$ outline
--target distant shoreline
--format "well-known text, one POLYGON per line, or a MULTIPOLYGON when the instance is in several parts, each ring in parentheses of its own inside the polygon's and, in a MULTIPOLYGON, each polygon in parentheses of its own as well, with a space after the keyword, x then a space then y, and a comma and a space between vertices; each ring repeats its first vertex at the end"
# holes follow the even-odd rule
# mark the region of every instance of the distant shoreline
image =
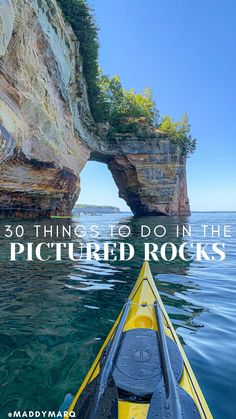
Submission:
POLYGON ((112 214, 121 213, 121 210, 117 207, 106 205, 98 205, 80 204, 76 204, 74 208, 73 209, 73 214, 112 214))
MULTIPOLYGON (((99 212, 104 214, 108 213, 117 214, 133 214, 132 211, 126 210, 121 210, 120 208, 106 205, 83 205, 79 206, 75 206, 73 210, 73 211, 78 212, 80 212, 77 210, 81 210, 82 213, 87 214, 92 210, 93 213, 99 212)), ((190 212, 192 213, 190 214, 201 213, 236 213, 236 210, 220 210, 216 211, 210 210, 195 210, 190 212)))

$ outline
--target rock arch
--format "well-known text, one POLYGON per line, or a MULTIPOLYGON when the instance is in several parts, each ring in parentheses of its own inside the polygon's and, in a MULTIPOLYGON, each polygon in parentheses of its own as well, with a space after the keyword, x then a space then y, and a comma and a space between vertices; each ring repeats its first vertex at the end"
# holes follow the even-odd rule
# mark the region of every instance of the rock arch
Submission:
POLYGON ((106 126, 99 126, 94 123, 90 113, 78 42, 69 24, 65 22, 55 0, 34 1, 29 9, 28 0, 10 0, 3 2, 0 11, 0 18, 3 23, 0 38, 0 215, 27 217, 58 215, 69 215, 79 195, 80 189, 80 172, 89 159, 106 162, 119 189, 120 196, 126 201, 135 215, 189 214, 189 204, 187 194, 185 159, 179 148, 160 133, 142 125, 136 135, 129 133, 109 137, 106 126))
POLYGON ((178 146, 173 143, 160 133, 154 132, 146 127, 141 126, 138 134, 121 134, 109 139, 109 136, 105 141, 97 141, 97 150, 91 152, 90 159, 106 162, 110 171, 119 190, 119 196, 124 199, 134 214, 138 216, 153 215, 184 215, 189 214, 190 210, 187 192, 186 171, 186 160, 178 146))

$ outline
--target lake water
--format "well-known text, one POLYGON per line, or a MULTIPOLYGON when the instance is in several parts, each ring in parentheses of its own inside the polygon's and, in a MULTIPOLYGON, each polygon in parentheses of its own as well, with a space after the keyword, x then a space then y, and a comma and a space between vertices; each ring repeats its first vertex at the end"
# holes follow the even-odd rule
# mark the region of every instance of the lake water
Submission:
MULTIPOLYGON (((193 213, 190 218, 164 217, 136 218, 128 214, 114 214, 98 216, 82 216, 78 219, 26 222, 1 221, 0 228, 0 408, 2 418, 6 418, 9 411, 18 410, 57 410, 67 393, 75 393, 129 294, 138 275, 142 263, 144 239, 140 239, 139 232, 141 224, 148 224, 151 229, 158 224, 164 225, 168 231, 166 237, 160 240, 151 236, 145 240, 160 243, 170 241, 180 246, 182 239, 175 236, 176 224, 192 225, 193 233, 190 242, 203 241, 200 225, 222 225, 227 224, 232 226, 232 238, 208 239, 204 241, 224 241, 226 256, 225 261, 198 261, 186 262, 178 258, 171 262, 151 262, 151 266, 158 288, 202 389, 215 418, 235 418, 236 406, 236 248, 235 230, 236 213, 193 213), (88 227, 92 224, 99 226, 100 236, 96 241, 100 244, 106 240, 117 241, 117 237, 111 240, 108 235, 108 224, 117 225, 125 224, 130 226, 133 235, 126 240, 135 247, 135 256, 132 262, 83 261, 72 261, 68 259, 58 262, 51 260, 47 262, 27 262, 24 255, 16 262, 9 261, 9 251, 10 241, 3 236, 5 224, 10 224, 14 227, 21 222, 26 232, 23 239, 13 240, 24 242, 56 241, 52 239, 33 238, 33 224, 62 225, 75 227, 78 223, 88 227)), ((73 241, 77 250, 81 240, 75 237, 63 241, 73 241)), ((194 253, 194 249, 189 249, 188 256, 194 253)), ((58 236, 57 241, 63 240, 58 236)), ((94 239, 87 237, 87 241, 94 239)), ((66 257, 65 250, 62 257, 66 257)))

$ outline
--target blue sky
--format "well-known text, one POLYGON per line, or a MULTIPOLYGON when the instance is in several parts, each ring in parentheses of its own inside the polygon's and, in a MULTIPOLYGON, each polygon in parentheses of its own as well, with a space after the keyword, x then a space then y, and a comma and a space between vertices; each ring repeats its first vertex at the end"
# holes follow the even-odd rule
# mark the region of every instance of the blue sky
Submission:
MULTIPOLYGON (((236 39, 236 0, 228 0, 89 0, 89 4, 93 6, 97 22, 100 28, 100 64, 104 72, 110 75, 119 74, 125 87, 141 91, 147 86, 152 88, 154 97, 161 114, 167 114, 178 119, 183 112, 187 111, 192 127, 192 133, 198 140, 196 153, 188 161, 187 168, 189 195, 192 210, 236 210, 236 55, 235 51, 236 39)), ((82 189, 79 202, 116 205, 123 209, 127 208, 123 200, 119 200, 117 188, 106 166, 99 163, 88 162, 81 175, 81 185, 82 189)))

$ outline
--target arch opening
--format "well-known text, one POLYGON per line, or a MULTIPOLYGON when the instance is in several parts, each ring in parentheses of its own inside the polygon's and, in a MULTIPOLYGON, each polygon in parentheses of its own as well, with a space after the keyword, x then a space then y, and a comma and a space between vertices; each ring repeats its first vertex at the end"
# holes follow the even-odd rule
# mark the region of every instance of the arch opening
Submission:
POLYGON ((104 206, 111 206, 119 209, 123 212, 131 211, 125 201, 125 200, 119 197, 119 192, 118 188, 106 163, 94 161, 88 161, 82 171, 80 175, 80 187, 81 189, 80 194, 76 202, 76 204, 104 206))

